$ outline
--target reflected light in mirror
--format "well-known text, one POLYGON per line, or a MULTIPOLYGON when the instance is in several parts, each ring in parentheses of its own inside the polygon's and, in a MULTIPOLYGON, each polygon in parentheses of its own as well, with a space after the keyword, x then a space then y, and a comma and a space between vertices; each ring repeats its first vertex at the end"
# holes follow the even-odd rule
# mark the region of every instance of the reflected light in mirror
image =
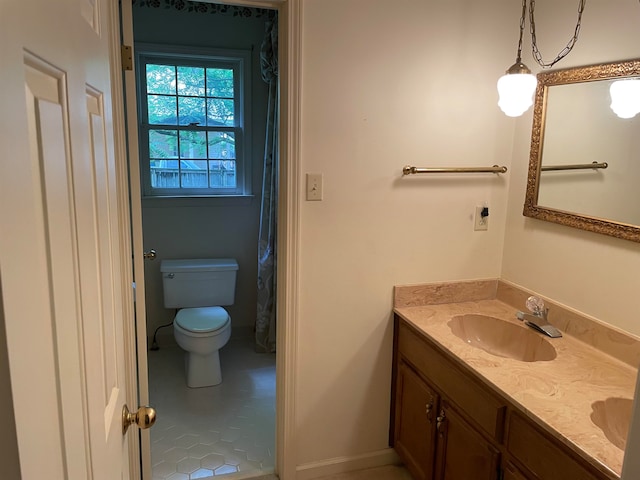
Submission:
POLYGON ((640 79, 632 79, 628 80, 619 80, 612 83, 610 88, 611 102, 611 108, 617 116, 624 119, 633 118, 636 114, 640 113, 640 79))
POLYGON ((521 73, 508 73, 499 78, 497 85, 499 96, 498 104, 500 108, 507 116, 514 117, 520 116, 532 106, 533 102, 533 97, 537 84, 537 80, 535 76, 531 74, 521 73))

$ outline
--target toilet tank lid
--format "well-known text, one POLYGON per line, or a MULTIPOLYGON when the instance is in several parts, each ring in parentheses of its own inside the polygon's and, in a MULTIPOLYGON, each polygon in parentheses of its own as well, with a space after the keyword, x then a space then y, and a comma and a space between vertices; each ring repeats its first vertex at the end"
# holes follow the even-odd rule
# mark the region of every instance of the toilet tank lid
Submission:
POLYGON ((160 269, 162 273, 167 272, 219 271, 227 271, 238 270, 238 264, 236 260, 232 258, 220 258, 216 259, 184 259, 162 260, 160 269))

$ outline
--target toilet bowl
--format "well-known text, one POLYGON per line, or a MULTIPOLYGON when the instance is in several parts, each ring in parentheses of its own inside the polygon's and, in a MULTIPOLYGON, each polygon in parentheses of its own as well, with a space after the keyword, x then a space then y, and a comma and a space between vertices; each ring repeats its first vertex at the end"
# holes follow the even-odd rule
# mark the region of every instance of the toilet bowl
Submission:
POLYGON ((185 358, 185 368, 188 386, 193 388, 217 385, 222 382, 222 378, 219 355, 219 350, 228 342, 231 332, 231 319, 224 308, 217 306, 213 307, 187 308, 179 310, 174 320, 174 336, 177 343, 186 353, 185 358))
POLYGON ((175 341, 185 352, 185 369, 187 386, 194 388, 218 385, 222 382, 222 375, 219 355, 219 351, 228 342, 231 332, 231 318, 222 305, 232 305, 234 301, 236 272, 239 264, 233 259, 197 259, 195 260, 164 260, 161 264, 163 280, 165 308, 178 308, 173 324, 175 341))

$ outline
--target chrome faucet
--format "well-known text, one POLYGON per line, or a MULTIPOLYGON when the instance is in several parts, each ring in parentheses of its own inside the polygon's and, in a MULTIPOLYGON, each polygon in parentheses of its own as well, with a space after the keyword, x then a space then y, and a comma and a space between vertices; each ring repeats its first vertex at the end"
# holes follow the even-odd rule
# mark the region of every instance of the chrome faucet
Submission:
POLYGON ((522 311, 517 312, 516 317, 528 326, 550 337, 554 338, 563 337, 560 331, 549 323, 547 318, 549 309, 545 307, 544 302, 540 297, 532 296, 526 300, 526 307, 532 313, 520 312, 522 311))

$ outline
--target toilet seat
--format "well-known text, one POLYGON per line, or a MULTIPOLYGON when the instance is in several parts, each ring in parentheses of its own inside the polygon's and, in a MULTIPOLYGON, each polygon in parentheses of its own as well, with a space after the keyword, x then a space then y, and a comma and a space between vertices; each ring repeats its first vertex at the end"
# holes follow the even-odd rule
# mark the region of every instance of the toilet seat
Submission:
POLYGON ((175 324, 188 332, 195 334, 210 334, 222 329, 229 323, 230 317, 226 310, 219 306, 213 307, 185 308, 178 311, 174 320, 175 324))

